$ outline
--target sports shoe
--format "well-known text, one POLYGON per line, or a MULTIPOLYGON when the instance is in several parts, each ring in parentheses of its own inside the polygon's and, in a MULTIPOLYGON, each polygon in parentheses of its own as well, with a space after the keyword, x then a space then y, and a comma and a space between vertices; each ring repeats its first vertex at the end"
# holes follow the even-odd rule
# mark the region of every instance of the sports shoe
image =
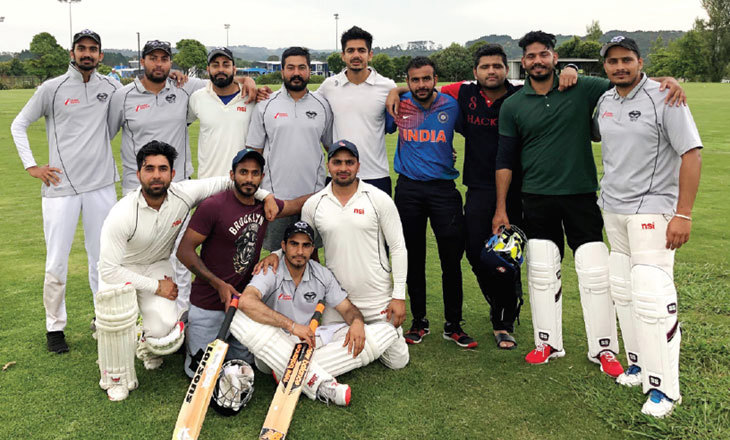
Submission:
POLYGON ((641 369, 638 365, 630 365, 627 370, 616 378, 616 383, 630 387, 642 385, 641 369))
POLYGON ((89 325, 90 330, 92 333, 92 337, 94 340, 98 340, 97 331, 95 320, 96 322, 96 317, 93 317, 90 323, 90 327, 89 325))
POLYGON ((65 336, 63 331, 52 331, 46 333, 47 341, 47 347, 48 351, 53 352, 60 354, 68 352, 69 348, 65 340, 65 336))
POLYGON ((559 358, 565 356, 565 350, 556 350, 549 345, 545 344, 540 344, 532 351, 526 355, 525 359, 528 363, 533 364, 543 364, 548 363, 550 359, 559 358))
POLYGON ((429 321, 424 318, 420 319, 413 319, 412 324, 410 330, 403 336, 408 344, 417 344, 421 342, 424 336, 430 333, 429 325, 429 321))
POLYGON ((320 383, 317 392, 317 397, 322 401, 326 403, 331 402, 339 406, 349 406, 351 398, 351 389, 349 385, 339 383, 334 379, 320 383))
POLYGON ((461 347, 466 348, 476 348, 478 344, 476 341, 463 331, 459 324, 456 324, 447 322, 444 326, 444 330, 443 335, 444 339, 450 340, 454 342, 461 347))
POLYGON ((624 370, 621 364, 617 359, 614 353, 605 349, 604 351, 599 354, 600 370, 610 376, 616 379, 619 375, 623 374, 624 370))
POLYGON ((649 397, 643 406, 641 412, 644 414, 652 416, 656 418, 663 418, 671 414, 675 406, 681 403, 681 397, 675 401, 671 400, 662 392, 656 389, 652 389, 649 393, 649 397))

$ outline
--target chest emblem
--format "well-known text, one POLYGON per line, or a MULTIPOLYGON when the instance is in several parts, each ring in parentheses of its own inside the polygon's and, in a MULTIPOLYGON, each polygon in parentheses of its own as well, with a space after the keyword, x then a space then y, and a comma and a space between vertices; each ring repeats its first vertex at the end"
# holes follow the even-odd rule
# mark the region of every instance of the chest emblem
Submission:
POLYGON ((137 105, 135 109, 135 112, 139 112, 140 110, 144 110, 150 108, 150 105, 148 104, 143 104, 141 105, 137 105))
POLYGON ((242 112, 246 112, 247 110, 247 108, 242 106, 238 106, 237 109, 237 111, 242 112))
POLYGON ((70 105, 79 104, 80 102, 80 100, 75 98, 69 98, 64 101, 64 105, 66 106, 70 105))
POLYGON ((439 122, 443 124, 447 122, 449 119, 449 118, 448 114, 444 111, 443 111, 439 113, 437 117, 439 122))
POLYGON ((611 118, 613 117, 613 113, 609 111, 605 111, 601 116, 603 118, 611 118))
POLYGON ((171 227, 175 227, 179 226, 182 222, 182 220, 180 219, 175 220, 172 224, 171 227))
POLYGON ((171 104, 176 102, 176 95, 174 94, 169 94, 171 95, 167 95, 165 98, 166 101, 171 104))
POLYGON ((274 119, 276 119, 281 118, 288 117, 288 114, 286 113, 277 112, 274 117, 274 119))
POLYGON ((630 117, 630 121, 634 122, 641 116, 641 112, 637 110, 633 110, 628 113, 629 117, 630 117))
POLYGON ((316 298, 316 294, 313 292, 306 292, 303 296, 306 302, 308 303, 312 303, 314 302, 316 298))
POLYGON ((292 296, 291 295, 284 292, 280 293, 277 299, 279 300, 286 301, 290 301, 292 300, 292 296))
POLYGON ((354 213, 357 214, 363 215, 365 214, 365 210, 361 208, 354 208, 354 213))
POLYGON ((312 111, 308 111, 304 114, 310 119, 312 119, 316 118, 317 114, 316 112, 312 111))
POLYGON ((106 102, 109 96, 107 93, 102 93, 104 92, 97 94, 96 98, 101 102, 106 102))

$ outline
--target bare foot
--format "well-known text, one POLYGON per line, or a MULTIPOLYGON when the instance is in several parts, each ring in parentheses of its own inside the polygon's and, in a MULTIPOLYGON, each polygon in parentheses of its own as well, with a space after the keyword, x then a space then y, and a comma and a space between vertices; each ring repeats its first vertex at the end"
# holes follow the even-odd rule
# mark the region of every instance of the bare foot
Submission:
MULTIPOLYGON (((498 344, 500 348, 507 349, 511 348, 515 346, 515 343, 514 343, 510 341, 502 341, 498 344)), ((496 330, 492 332, 496 335, 499 334, 505 334, 509 335, 509 333, 505 330, 496 330)))

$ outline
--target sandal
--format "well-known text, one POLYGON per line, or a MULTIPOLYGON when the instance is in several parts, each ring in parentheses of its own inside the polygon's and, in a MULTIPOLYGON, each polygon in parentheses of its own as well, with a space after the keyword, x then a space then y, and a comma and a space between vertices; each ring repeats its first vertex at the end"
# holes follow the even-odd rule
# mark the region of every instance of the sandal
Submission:
POLYGON ((511 350, 517 347, 517 343, 515 339, 510 334, 502 333, 496 333, 494 335, 497 347, 504 350, 511 350), (499 345, 503 342, 511 342, 514 344, 511 346, 503 346, 499 345))

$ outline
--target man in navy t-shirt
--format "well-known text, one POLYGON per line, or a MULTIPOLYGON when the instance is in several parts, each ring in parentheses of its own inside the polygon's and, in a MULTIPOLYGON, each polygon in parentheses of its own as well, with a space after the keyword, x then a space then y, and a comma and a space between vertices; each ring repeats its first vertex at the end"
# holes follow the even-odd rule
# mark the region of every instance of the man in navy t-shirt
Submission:
MULTIPOLYGON (((261 247, 268 223, 265 218, 264 205, 253 197, 263 177, 264 157, 254 149, 243 149, 233 159, 230 175, 235 184, 233 188, 210 197, 201 203, 192 218, 179 246, 177 255, 180 260, 196 277, 192 285, 187 331, 187 353, 184 367, 187 375, 192 377, 206 346, 215 339, 224 318, 225 313, 233 294, 240 295, 251 279, 253 268, 259 259, 261 247), (202 244, 200 256, 194 250, 202 244)), ((252 364, 253 356, 235 338, 229 337, 229 348, 226 359, 241 359, 252 364)), ((288 201, 275 200, 279 207, 279 217, 299 212, 306 197, 288 201)))
POLYGON ((400 111, 397 118, 388 115, 385 130, 391 133, 398 129, 399 135, 393 169, 399 174, 395 191, 395 202, 401 218, 408 255, 408 267, 407 284, 413 318, 412 326, 405 336, 407 343, 418 344, 430 330, 426 315, 426 288, 425 265, 426 249, 425 228, 429 219, 436 238, 442 271, 442 287, 446 321, 443 336, 463 347, 473 348, 478 344, 461 329, 463 294, 462 278, 460 262, 464 251, 464 220, 461 196, 453 183, 460 173, 455 169, 452 143, 455 129, 459 122, 459 111, 457 102, 451 97, 434 91, 437 80, 434 62, 424 56, 411 59, 406 69, 409 92, 401 96, 400 111))

